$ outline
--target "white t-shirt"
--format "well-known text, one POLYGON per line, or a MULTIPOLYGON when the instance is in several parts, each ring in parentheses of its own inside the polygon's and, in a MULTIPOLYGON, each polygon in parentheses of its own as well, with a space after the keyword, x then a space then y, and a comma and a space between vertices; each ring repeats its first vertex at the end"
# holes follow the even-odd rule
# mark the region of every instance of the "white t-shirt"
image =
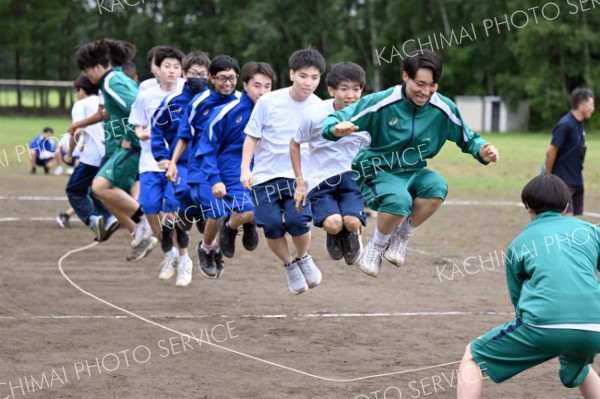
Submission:
MULTIPOLYGON (((92 166, 100 166, 101 161, 105 154, 104 137, 104 125, 102 121, 82 128, 84 133, 79 140, 76 149, 80 151, 80 162, 92 166)), ((91 95, 78 101, 73 105, 72 112, 72 120, 75 122, 90 117, 98 112, 99 102, 99 96, 91 95)), ((74 150, 74 155, 77 153, 74 150)))
POLYGON ((366 132, 356 132, 335 142, 322 138, 321 131, 324 119, 335 111, 333 104, 335 100, 331 99, 312 105, 303 111, 300 124, 294 136, 294 141, 299 144, 309 143, 308 163, 302 163, 303 175, 310 191, 321 182, 328 178, 351 170, 352 160, 361 147, 369 144, 371 139, 370 134, 366 132))
MULTIPOLYGON (((183 82, 179 80, 177 89, 170 91, 163 90, 159 85, 150 88, 139 94, 132 106, 131 112, 129 116, 129 122, 135 126, 139 125, 148 129, 151 125, 152 117, 164 98, 183 86, 183 82)), ((141 154, 139 164, 139 173, 148 172, 167 172, 160 169, 152 153, 150 139, 146 140, 140 140, 141 154)))
MULTIPOLYGON (((256 148, 254 156, 253 178, 254 184, 261 184, 277 177, 294 178, 294 175, 289 152, 289 144, 299 125, 302 112, 311 105, 323 101, 313 94, 303 102, 297 102, 289 95, 289 87, 267 93, 260 98, 255 106, 245 130, 246 134, 259 139, 256 148)), ((307 162, 307 148, 302 153, 302 163, 307 162)))
POLYGON ((138 96, 143 92, 149 89, 154 88, 159 86, 158 82, 156 78, 151 78, 141 82, 138 87, 138 96))

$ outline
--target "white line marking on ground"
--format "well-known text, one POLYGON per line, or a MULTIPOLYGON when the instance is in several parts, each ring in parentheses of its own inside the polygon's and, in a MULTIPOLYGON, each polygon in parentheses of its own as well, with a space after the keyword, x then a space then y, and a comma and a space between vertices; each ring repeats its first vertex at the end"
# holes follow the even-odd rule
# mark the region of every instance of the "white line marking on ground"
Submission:
MULTIPOLYGON (((148 318, 155 319, 172 319, 187 320, 217 318, 224 318, 233 319, 237 318, 254 319, 281 319, 304 318, 346 318, 369 317, 408 317, 431 316, 477 316, 504 315, 514 316, 514 312, 475 312, 449 311, 447 312, 385 312, 363 313, 314 313, 290 315, 286 314, 252 314, 234 315, 220 314, 212 315, 208 314, 200 315, 149 315, 148 318)), ((128 316, 124 315, 16 315, 14 316, 0 316, 0 320, 38 320, 42 319, 59 320, 77 320, 100 319, 106 320, 115 319, 132 319, 128 316)))
POLYGON ((261 358, 204 340, 198 338, 192 335, 186 334, 161 324, 116 305, 85 290, 70 279, 63 269, 62 262, 72 254, 90 249, 99 243, 93 243, 82 247, 68 251, 58 261, 58 269, 67 282, 79 291, 88 296, 118 311, 122 312, 147 323, 197 342, 206 344, 213 347, 262 363, 302 375, 313 378, 325 381, 343 383, 353 382, 395 375, 406 374, 431 369, 444 367, 460 363, 460 361, 449 362, 432 366, 365 376, 345 379, 324 377, 261 358))

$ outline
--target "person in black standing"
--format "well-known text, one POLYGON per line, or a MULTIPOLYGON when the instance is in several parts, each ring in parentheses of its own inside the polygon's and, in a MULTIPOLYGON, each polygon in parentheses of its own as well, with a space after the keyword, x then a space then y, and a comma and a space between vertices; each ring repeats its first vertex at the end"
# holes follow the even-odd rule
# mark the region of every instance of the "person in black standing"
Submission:
POLYGON ((572 93, 572 108, 570 112, 563 116, 555 127, 550 145, 546 153, 545 168, 544 174, 553 174, 561 178, 568 185, 571 196, 568 206, 567 215, 583 215, 584 197, 584 185, 582 172, 586 149, 585 142, 585 134, 583 122, 589 119, 594 111, 594 94, 591 89, 577 88, 572 93))

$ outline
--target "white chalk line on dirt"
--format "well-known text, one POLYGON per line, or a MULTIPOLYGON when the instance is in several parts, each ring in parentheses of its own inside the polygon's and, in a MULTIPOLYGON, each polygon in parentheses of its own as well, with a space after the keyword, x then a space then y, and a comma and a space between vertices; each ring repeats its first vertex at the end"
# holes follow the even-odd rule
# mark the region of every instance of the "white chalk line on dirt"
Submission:
MULTIPOLYGON (((448 200, 443 203, 443 205, 456 206, 496 206, 523 207, 522 202, 508 201, 481 201, 459 200, 448 200)), ((12 196, 0 195, 0 200, 36 201, 68 201, 67 196, 12 196)), ((584 216, 600 218, 600 213, 594 212, 584 212, 584 216)))
MULTIPOLYGON (((236 319, 234 318, 251 319, 280 319, 313 318, 344 318, 377 317, 385 318, 404 317, 439 316, 477 316, 504 315, 514 316, 514 312, 475 312, 449 311, 447 312, 383 312, 361 313, 328 313, 288 314, 246 314, 238 315, 216 314, 192 315, 150 315, 146 317, 153 319, 178 320, 189 320, 200 319, 221 318, 236 319)), ((46 319, 55 320, 74 320, 101 319, 105 320, 109 319, 130 319, 130 317, 123 315, 19 315, 15 316, 0 316, 0 320, 15 320, 19 321, 30 320, 42 320, 46 319)))
POLYGON ((71 285, 84 294, 110 307, 147 323, 165 330, 196 341, 246 358, 305 376, 325 381, 343 383, 353 382, 395 375, 405 374, 437 368, 444 367, 460 363, 460 361, 455 361, 431 366, 405 370, 345 379, 341 378, 336 378, 324 377, 261 358, 201 339, 173 329, 149 319, 116 305, 85 290, 72 281, 64 271, 61 263, 70 255, 90 249, 99 244, 95 241, 94 243, 66 252, 58 261, 58 267, 61 274, 71 285))

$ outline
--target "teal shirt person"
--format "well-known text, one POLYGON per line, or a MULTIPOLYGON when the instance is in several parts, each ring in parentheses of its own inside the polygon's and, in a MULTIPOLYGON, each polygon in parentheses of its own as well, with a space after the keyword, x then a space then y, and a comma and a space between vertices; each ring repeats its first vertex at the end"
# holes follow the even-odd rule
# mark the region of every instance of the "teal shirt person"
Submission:
POLYGON ((557 211, 546 211, 538 214, 512 242, 508 248, 506 263, 506 274, 509 293, 518 318, 522 319, 524 323, 538 326, 561 324, 600 324, 600 284, 596 271, 600 269, 600 229, 595 225, 571 216, 563 216, 557 211))

